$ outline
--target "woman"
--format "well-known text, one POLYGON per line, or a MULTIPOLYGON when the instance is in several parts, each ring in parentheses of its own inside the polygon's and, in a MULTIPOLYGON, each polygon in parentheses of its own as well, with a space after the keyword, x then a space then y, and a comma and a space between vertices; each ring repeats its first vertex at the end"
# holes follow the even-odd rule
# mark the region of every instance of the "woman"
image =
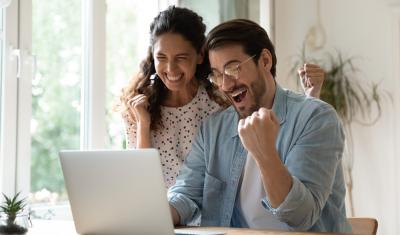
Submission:
POLYGON ((204 33, 206 28, 201 17, 191 10, 172 6, 162 12, 155 18, 150 27, 150 45, 147 57, 141 64, 141 70, 139 74, 123 92, 121 99, 126 108, 123 115, 127 128, 128 148, 144 148, 155 147, 159 150, 164 177, 167 188, 173 185, 184 158, 190 150, 192 141, 199 125, 210 114, 228 105, 217 93, 216 89, 206 78, 209 72, 209 68, 202 50, 205 39, 204 33))
MULTIPOLYGON (((206 27, 199 15, 188 9, 171 6, 156 17, 150 27, 150 44, 147 57, 141 64, 141 71, 123 91, 121 100, 125 108, 123 115, 125 121, 128 144, 128 148, 148 148, 153 147, 159 150, 164 178, 167 187, 172 186, 183 162, 191 147, 192 140, 201 122, 212 113, 221 110, 229 105, 207 78, 210 71, 208 59, 203 53, 203 45, 205 41, 205 34, 206 27)), ((303 77, 316 69, 305 67, 298 73, 303 77)), ((310 84, 311 78, 306 80, 310 84)))

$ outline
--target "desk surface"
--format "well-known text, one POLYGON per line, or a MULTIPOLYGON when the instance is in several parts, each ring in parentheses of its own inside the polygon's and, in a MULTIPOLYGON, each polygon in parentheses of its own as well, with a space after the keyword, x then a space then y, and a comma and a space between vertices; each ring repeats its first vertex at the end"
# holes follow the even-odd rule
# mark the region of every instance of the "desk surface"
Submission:
MULTIPOLYGON (((189 229, 193 231, 197 230, 206 231, 208 230, 213 231, 219 231, 224 232, 228 235, 323 235, 341 235, 338 233, 326 233, 306 232, 292 232, 282 231, 264 230, 260 230, 241 228, 235 228, 215 227, 201 227, 193 228, 193 227, 189 229)), ((184 228, 185 231, 189 228, 184 228)))
MULTIPOLYGON (((32 228, 29 229, 28 235, 55 235, 53 234, 62 235, 77 235, 72 221, 54 221, 38 220, 34 220, 32 228)), ((224 232, 228 235, 319 235, 323 234, 328 235, 339 235, 336 233, 323 233, 301 232, 293 232, 275 231, 269 230, 271 231, 262 230, 242 229, 234 228, 212 227, 194 227, 190 228, 181 228, 187 230, 198 230, 207 231, 207 230, 224 232)))

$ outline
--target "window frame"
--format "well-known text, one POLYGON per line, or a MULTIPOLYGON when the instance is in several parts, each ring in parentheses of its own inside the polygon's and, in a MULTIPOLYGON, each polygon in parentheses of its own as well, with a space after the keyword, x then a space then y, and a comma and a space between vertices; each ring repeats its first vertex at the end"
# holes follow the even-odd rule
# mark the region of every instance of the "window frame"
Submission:
POLYGON ((83 57, 82 64, 83 74, 81 94, 81 103, 82 107, 81 118, 81 149, 100 149, 105 147, 106 131, 106 58, 106 4, 105 0, 87 0, 82 2, 82 39, 83 57))
POLYGON ((16 162, 16 179, 15 192, 21 191, 24 193, 28 194, 30 190, 31 141, 30 126, 30 122, 32 115, 32 81, 35 63, 35 59, 32 53, 32 0, 19 0, 19 10, 18 14, 19 20, 18 34, 21 66, 20 69, 20 75, 17 80, 17 125, 16 162))
POLYGON ((20 64, 20 56, 18 37, 18 28, 19 20, 18 16, 19 8, 19 0, 11 1, 11 4, 7 8, 3 9, 3 22, 4 40, 3 44, 4 48, 3 55, 3 75, 1 91, 1 99, 2 105, 1 116, 0 161, 0 191, 9 194, 15 193, 17 182, 17 173, 16 175, 17 163, 17 109, 18 100, 17 91, 18 84, 17 75, 18 64, 20 64))

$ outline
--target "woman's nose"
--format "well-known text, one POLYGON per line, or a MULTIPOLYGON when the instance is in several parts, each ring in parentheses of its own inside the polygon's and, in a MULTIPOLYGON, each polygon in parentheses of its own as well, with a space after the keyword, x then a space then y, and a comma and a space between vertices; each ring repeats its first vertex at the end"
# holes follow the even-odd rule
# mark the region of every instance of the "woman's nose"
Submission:
POLYGON ((176 68, 177 66, 175 62, 174 61, 170 61, 169 63, 168 61, 167 68, 168 73, 169 72, 173 72, 176 68))

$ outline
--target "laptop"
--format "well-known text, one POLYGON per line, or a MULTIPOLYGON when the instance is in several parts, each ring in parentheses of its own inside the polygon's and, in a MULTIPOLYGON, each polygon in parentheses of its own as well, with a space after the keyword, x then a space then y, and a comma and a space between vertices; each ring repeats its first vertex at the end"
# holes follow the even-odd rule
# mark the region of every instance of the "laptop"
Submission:
POLYGON ((168 235, 189 233, 194 234, 224 234, 217 231, 213 232, 208 231, 204 233, 200 231, 193 233, 189 231, 175 232, 167 198, 167 192, 162 173, 158 150, 152 149, 141 149, 139 150, 97 150, 75 151, 61 151, 59 155, 76 231, 80 234, 113 234, 168 235))

